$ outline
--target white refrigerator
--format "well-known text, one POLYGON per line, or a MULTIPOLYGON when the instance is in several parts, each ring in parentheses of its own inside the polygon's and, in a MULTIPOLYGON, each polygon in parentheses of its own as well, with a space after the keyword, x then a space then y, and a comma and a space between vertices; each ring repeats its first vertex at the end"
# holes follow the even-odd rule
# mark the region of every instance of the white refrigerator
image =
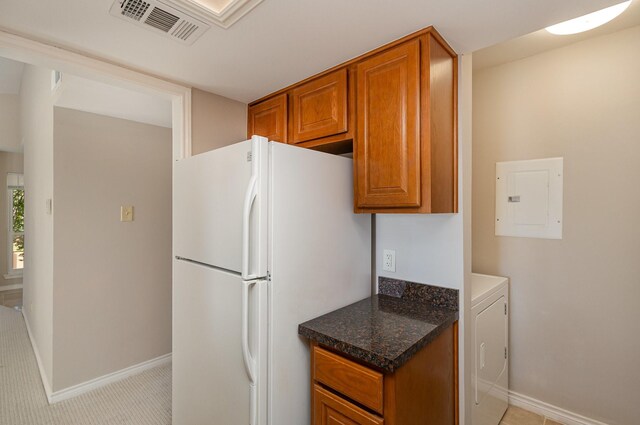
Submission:
POLYGON ((297 335, 297 324, 370 296, 370 215, 353 214, 352 171, 351 159, 295 147, 255 136, 250 140, 174 162, 173 219, 174 264, 173 271, 173 425, 305 425, 310 423, 310 389, 309 350, 307 341, 297 335))

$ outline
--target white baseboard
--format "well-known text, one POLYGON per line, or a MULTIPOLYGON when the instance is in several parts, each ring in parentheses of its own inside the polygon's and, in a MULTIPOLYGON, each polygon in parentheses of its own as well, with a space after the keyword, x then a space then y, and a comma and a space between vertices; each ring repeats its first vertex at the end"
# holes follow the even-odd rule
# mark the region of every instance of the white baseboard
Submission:
POLYGON ((23 309, 22 313, 27 330, 27 331, 37 363, 43 386, 48 402, 51 403, 52 401, 52 390, 51 385, 45 373, 44 367, 40 356, 38 348, 36 344, 28 322, 27 317, 24 313, 23 309))
POLYGON ((107 385, 124 379, 142 372, 149 369, 166 364, 171 362, 172 354, 170 353, 158 357, 106 375, 52 393, 49 400, 50 404, 55 403, 72 398, 107 385))
MULTIPOLYGON (((7 291, 19 289, 23 289, 23 284, 13 284, 9 285, 0 285, 0 292, 5 291, 7 291)), ((4 275, 4 278, 7 279, 12 279, 15 277, 7 277, 7 275, 4 275)), ((23 276, 19 276, 17 277, 21 277, 23 276)))
POLYGON ((567 425, 609 425, 605 423, 598 421, 550 404, 509 390, 509 404, 538 414, 567 425))

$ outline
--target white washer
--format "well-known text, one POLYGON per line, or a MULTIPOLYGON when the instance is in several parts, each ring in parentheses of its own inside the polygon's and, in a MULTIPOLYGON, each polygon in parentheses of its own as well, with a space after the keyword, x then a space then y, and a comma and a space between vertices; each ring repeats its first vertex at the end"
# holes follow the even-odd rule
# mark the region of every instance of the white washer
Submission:
POLYGON ((474 362, 472 373, 473 396, 472 425, 498 425, 508 406, 508 303, 509 297, 508 278, 472 273, 472 323, 474 362))

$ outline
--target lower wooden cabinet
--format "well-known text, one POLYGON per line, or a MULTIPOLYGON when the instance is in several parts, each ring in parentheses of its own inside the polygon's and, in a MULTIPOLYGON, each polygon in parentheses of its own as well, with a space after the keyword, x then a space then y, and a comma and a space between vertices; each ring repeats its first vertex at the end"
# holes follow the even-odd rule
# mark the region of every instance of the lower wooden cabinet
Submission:
POLYGON ((415 354, 403 365, 391 373, 379 370, 330 350, 314 342, 311 343, 311 373, 312 425, 358 425, 362 424, 407 425, 458 425, 457 346, 457 321, 415 354))
POLYGON ((348 360, 341 356, 316 346, 313 350, 314 362, 314 379, 318 382, 343 394, 348 394, 350 398, 359 404, 382 415, 383 410, 383 374, 367 367, 348 360))
POLYGON ((316 425, 381 425, 385 423, 383 419, 364 410, 315 384, 314 389, 314 394, 313 423, 316 425))

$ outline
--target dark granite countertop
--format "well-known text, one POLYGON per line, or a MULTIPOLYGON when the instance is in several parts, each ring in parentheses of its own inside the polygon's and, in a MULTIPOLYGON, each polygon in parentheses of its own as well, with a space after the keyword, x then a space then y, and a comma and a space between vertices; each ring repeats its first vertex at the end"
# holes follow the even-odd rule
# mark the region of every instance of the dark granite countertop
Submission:
MULTIPOLYGON (((404 364, 414 355, 458 319, 458 311, 447 306, 439 306, 420 300, 379 294, 306 322, 299 325, 298 333, 303 336, 351 357, 381 369, 386 372, 393 372, 404 364)), ((456 299, 457 306, 457 291, 455 291, 456 299)))

